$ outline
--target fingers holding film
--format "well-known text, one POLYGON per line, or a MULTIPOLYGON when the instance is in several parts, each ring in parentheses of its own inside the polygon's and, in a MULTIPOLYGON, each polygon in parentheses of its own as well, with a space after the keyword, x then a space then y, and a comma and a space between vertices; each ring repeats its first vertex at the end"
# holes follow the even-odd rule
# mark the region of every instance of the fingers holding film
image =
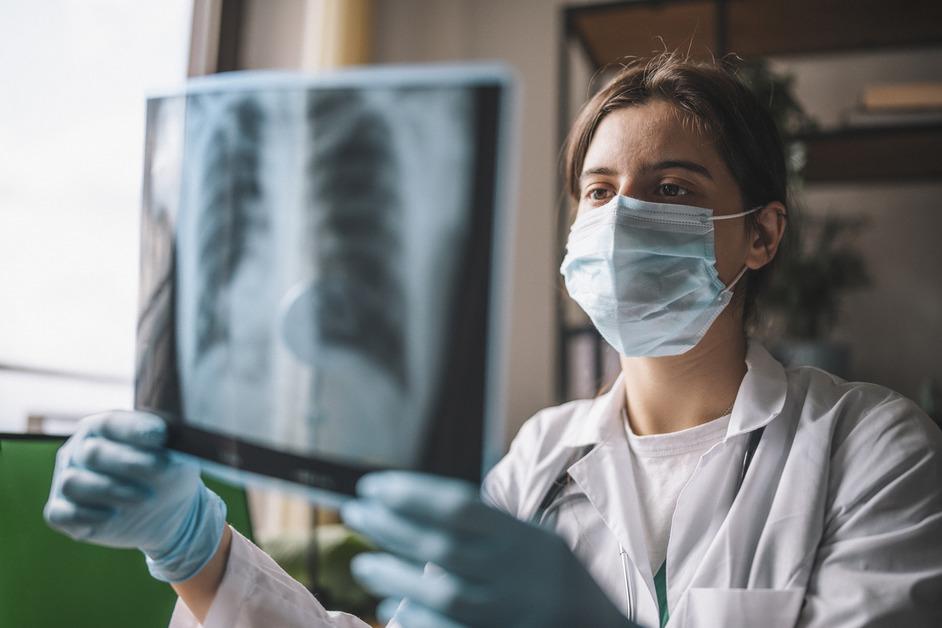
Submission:
POLYGON ((408 600, 400 604, 399 600, 390 598, 382 602, 377 611, 378 619, 387 624, 394 615, 398 623, 404 628, 467 628, 467 624, 459 623, 439 613, 408 600))
POLYGON ((480 502, 478 489, 468 482, 407 471, 385 471, 368 474, 358 482, 357 491, 360 496, 376 501, 401 514, 430 523, 468 532, 473 532, 492 521, 497 513, 480 502))
POLYGON ((135 503, 142 501, 151 495, 151 491, 145 487, 135 483, 119 480, 91 470, 77 467, 66 468, 61 474, 60 489, 62 496, 78 505, 104 508, 135 503))
POLYGON ((43 516, 50 525, 69 534, 74 538, 85 538, 90 532, 92 527, 106 522, 113 514, 113 510, 109 508, 94 507, 77 504, 66 499, 58 498, 48 501, 44 508, 43 516))
POLYGON ((140 412, 118 411, 112 411, 93 415, 86 419, 84 427, 89 435, 98 435, 110 440, 123 443, 137 447, 150 449, 162 447, 166 440, 166 425, 163 420, 156 416, 140 412))
POLYGON ((431 553, 429 549, 419 550, 420 546, 424 548, 437 543, 429 538, 440 536, 437 532, 398 516, 388 509, 374 502, 360 501, 349 501, 341 507, 342 518, 346 524, 367 536, 380 546, 391 552, 414 555, 415 559, 422 562, 431 560, 426 554, 431 553))
POLYGON ((384 598, 377 606, 376 611, 376 617, 382 625, 386 625, 391 621, 404 601, 402 599, 394 597, 384 598))
POLYGON ((365 535, 385 550, 421 564, 429 562, 473 580, 488 578, 488 556, 492 553, 461 533, 429 525, 404 517, 380 504, 364 500, 349 502, 343 506, 341 513, 346 524, 365 535))
POLYGON ((385 553, 359 554, 350 564, 354 576, 367 588, 380 597, 407 598, 409 602, 460 621, 466 621, 481 603, 476 592, 476 587, 447 572, 427 573, 418 565, 385 553))
POLYGON ((351 572, 360 583, 374 594, 381 597, 395 597, 402 598, 414 592, 419 593, 425 588, 425 584, 422 580, 423 568, 419 566, 383 553, 358 554, 351 562, 351 572))
POLYGON ((154 474, 166 467, 168 460, 164 453, 144 450, 129 445, 99 437, 90 436, 76 443, 72 456, 72 465, 82 467, 118 478, 138 481, 145 483, 152 479, 154 474))

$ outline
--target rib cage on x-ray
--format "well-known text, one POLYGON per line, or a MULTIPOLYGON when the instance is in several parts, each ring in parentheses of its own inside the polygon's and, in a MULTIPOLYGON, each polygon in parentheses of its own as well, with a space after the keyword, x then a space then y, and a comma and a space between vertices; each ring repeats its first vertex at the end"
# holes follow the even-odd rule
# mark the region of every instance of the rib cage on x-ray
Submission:
POLYGON ((272 250, 273 230, 269 179, 265 173, 265 147, 269 142, 271 112, 264 102, 247 94, 200 94, 187 98, 185 152, 177 230, 177 288, 178 348, 184 410, 196 424, 218 426, 230 433, 258 433, 267 428, 272 382, 272 332, 267 322, 272 308, 265 303, 275 298, 270 276, 275 265, 272 250))
MULTIPOLYGON (((227 118, 233 123, 212 128, 205 152, 205 168, 202 172, 201 207, 218 211, 200 211, 197 230, 200 268, 198 291, 196 352, 204 355, 214 344, 225 343, 229 338, 229 308, 237 305, 230 301, 230 284, 241 263, 252 260, 252 255, 264 255, 261 245, 257 243, 253 252, 253 239, 258 240, 268 229, 269 223, 265 208, 261 204, 262 190, 259 149, 265 113, 251 98, 236 102, 227 118)), ((264 352, 257 352, 260 371, 268 367, 264 352)))
POLYGON ((474 141, 471 90, 442 88, 425 90, 372 89, 252 90, 197 93, 187 96, 180 204, 176 226, 176 338, 185 423, 279 450, 377 465, 412 466, 416 463, 437 397, 454 295, 462 288, 454 283, 466 243, 474 141))
POLYGON ((389 124, 375 109, 366 106, 357 92, 348 89, 309 93, 306 113, 310 152, 306 164, 306 201, 312 211, 306 212, 310 233, 316 233, 314 299, 318 338, 324 344, 339 344, 364 353, 374 360, 402 385, 406 384, 404 324, 406 315, 405 290, 401 268, 396 263, 403 251, 400 231, 403 225, 402 202, 398 183, 402 173, 397 169, 389 124))

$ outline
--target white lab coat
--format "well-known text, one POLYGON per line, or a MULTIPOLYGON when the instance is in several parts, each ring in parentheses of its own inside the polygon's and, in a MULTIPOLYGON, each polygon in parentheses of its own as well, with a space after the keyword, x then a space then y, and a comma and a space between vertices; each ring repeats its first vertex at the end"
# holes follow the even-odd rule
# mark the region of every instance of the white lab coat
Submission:
MULTIPOLYGON (((778 627, 942 626, 942 434, 910 400, 877 385, 849 383, 814 368, 785 369, 757 343, 750 343, 747 358, 748 371, 738 393, 725 439, 705 453, 677 501, 666 558, 670 626, 778 627), (749 433, 762 426, 766 428, 743 485, 735 494, 749 433)), ((576 448, 595 443, 595 449, 568 468, 573 481, 547 517, 614 603, 627 614, 624 568, 619 551, 624 548, 635 620, 646 627, 658 626, 656 600, 625 432, 619 420, 624 393, 620 380, 610 392, 594 400, 576 401, 542 411, 523 425, 507 456, 489 473, 481 490, 486 501, 524 520, 529 518, 576 448)), ((348 615, 326 612, 310 594, 246 539, 236 536, 223 582, 204 627, 365 627, 364 623, 348 615)), ((198 625, 179 602, 170 627, 190 628, 198 625)))

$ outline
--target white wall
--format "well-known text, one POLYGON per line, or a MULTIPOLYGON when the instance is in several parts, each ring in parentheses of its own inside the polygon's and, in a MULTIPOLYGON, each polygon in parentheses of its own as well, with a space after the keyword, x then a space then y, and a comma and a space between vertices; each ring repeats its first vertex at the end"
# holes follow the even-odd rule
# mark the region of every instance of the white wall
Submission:
POLYGON ((304 21, 307 9, 307 0, 246 0, 239 63, 240 69, 281 69, 296 70, 302 67, 302 57, 304 49, 304 21))

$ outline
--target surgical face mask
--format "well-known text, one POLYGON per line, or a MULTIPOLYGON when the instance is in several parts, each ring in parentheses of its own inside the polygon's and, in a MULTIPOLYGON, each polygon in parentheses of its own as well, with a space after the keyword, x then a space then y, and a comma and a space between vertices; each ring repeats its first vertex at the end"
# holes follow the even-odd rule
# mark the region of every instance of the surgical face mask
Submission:
POLYGON ((573 223, 561 269, 569 294, 588 315, 604 339, 621 355, 633 357, 679 355, 694 347, 731 300, 734 286, 746 271, 745 266, 728 287, 722 282, 716 269, 714 221, 743 217, 762 207, 731 215, 713 216, 712 209, 644 201, 618 195, 603 207, 584 210, 573 223))

